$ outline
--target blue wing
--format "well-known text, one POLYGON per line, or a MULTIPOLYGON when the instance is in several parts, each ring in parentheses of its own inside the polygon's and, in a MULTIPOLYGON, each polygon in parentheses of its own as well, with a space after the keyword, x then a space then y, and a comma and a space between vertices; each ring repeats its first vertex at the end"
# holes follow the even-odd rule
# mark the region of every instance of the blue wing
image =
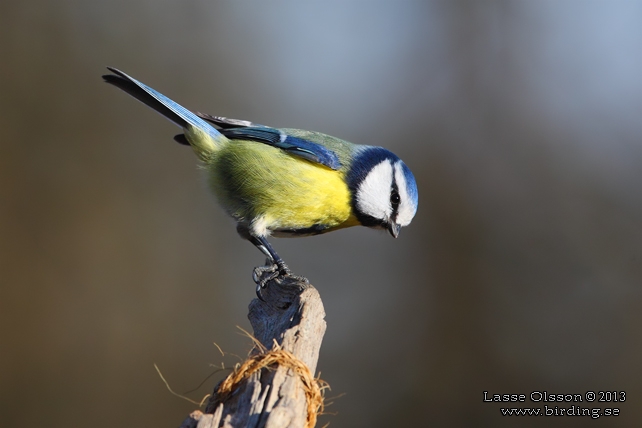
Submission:
MULTIPOLYGON (((215 139, 222 134, 231 139, 255 141, 277 147, 291 154, 316 163, 324 165, 334 170, 341 169, 341 164, 336 153, 320 144, 303 139, 291 136, 279 130, 267 127, 247 121, 226 118, 191 112, 158 92, 117 69, 109 67, 107 68, 115 74, 102 76, 105 81, 119 88, 158 112, 182 128, 191 125, 206 132, 215 139), (209 122, 222 129, 217 130, 209 122)), ((181 133, 174 138, 181 144, 190 144, 181 133)))
POLYGON ((334 170, 341 169, 341 164, 338 157, 335 152, 317 143, 291 136, 277 129, 266 127, 238 127, 218 130, 229 139, 246 140, 261 142, 281 149, 291 154, 316 163, 324 165, 334 170))

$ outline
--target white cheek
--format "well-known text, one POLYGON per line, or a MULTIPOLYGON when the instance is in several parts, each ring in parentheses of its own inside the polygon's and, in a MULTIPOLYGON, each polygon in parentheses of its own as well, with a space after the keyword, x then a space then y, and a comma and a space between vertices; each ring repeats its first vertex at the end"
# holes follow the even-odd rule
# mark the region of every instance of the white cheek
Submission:
POLYGON ((401 202, 398 210, 396 222, 402 226, 408 226, 416 213, 417 208, 411 201, 401 163, 397 162, 395 165, 395 179, 400 196, 401 202))
POLYGON ((375 218, 384 220, 389 218, 392 212, 390 204, 390 191, 393 174, 393 168, 390 162, 386 160, 375 166, 361 183, 357 191, 357 206, 360 211, 375 218))

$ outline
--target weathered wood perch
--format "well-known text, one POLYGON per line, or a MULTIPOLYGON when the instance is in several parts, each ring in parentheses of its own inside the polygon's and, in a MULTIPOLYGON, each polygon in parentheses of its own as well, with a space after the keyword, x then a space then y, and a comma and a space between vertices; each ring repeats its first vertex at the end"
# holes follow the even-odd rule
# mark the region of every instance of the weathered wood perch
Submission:
POLYGON ((254 367, 271 362, 269 366, 261 368, 255 371, 251 368, 246 371, 247 376, 237 372, 232 374, 239 382, 232 385, 231 390, 221 391, 232 382, 226 379, 216 386, 204 413, 195 410, 183 423, 180 428, 235 428, 239 427, 294 428, 313 427, 316 421, 316 412, 320 402, 311 402, 311 388, 308 384, 312 378, 318 396, 318 386, 311 376, 315 373, 320 347, 326 327, 324 307, 317 290, 309 284, 289 277, 281 281, 272 281, 262 294, 266 302, 256 299, 250 303, 248 317, 253 328, 254 336, 264 347, 263 351, 256 346, 244 367, 254 367))

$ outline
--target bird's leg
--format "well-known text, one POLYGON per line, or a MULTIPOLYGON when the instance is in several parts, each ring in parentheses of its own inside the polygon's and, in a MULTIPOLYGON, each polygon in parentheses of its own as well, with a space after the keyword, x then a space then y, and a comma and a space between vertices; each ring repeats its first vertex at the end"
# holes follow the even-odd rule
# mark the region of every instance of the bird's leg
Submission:
POLYGON ((277 271, 278 275, 285 276, 290 274, 290 270, 281 258, 275 251, 265 237, 257 237, 251 236, 250 240, 261 252, 265 254, 267 258, 266 262, 269 266, 261 267, 271 271, 277 271))
POLYGON ((290 277, 299 281, 308 282, 306 278, 299 276, 293 275, 288 267, 278 254, 274 250, 265 237, 260 237, 250 236, 249 240, 262 252, 267 256, 266 265, 254 268, 253 274, 253 278, 257 285, 257 294, 260 299, 263 300, 260 294, 261 289, 265 288, 270 281, 280 277, 290 277))

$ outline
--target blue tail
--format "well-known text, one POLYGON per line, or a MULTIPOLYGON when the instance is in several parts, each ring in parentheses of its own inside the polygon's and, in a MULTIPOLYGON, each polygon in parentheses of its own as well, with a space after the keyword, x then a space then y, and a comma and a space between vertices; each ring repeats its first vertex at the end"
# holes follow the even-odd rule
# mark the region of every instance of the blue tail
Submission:
POLYGON ((105 81, 119 88, 145 104, 164 116, 177 125, 182 128, 186 128, 190 125, 208 133, 212 138, 217 139, 223 136, 218 130, 195 114, 151 88, 136 80, 119 70, 111 67, 106 67, 115 74, 104 75, 102 76, 105 81))

